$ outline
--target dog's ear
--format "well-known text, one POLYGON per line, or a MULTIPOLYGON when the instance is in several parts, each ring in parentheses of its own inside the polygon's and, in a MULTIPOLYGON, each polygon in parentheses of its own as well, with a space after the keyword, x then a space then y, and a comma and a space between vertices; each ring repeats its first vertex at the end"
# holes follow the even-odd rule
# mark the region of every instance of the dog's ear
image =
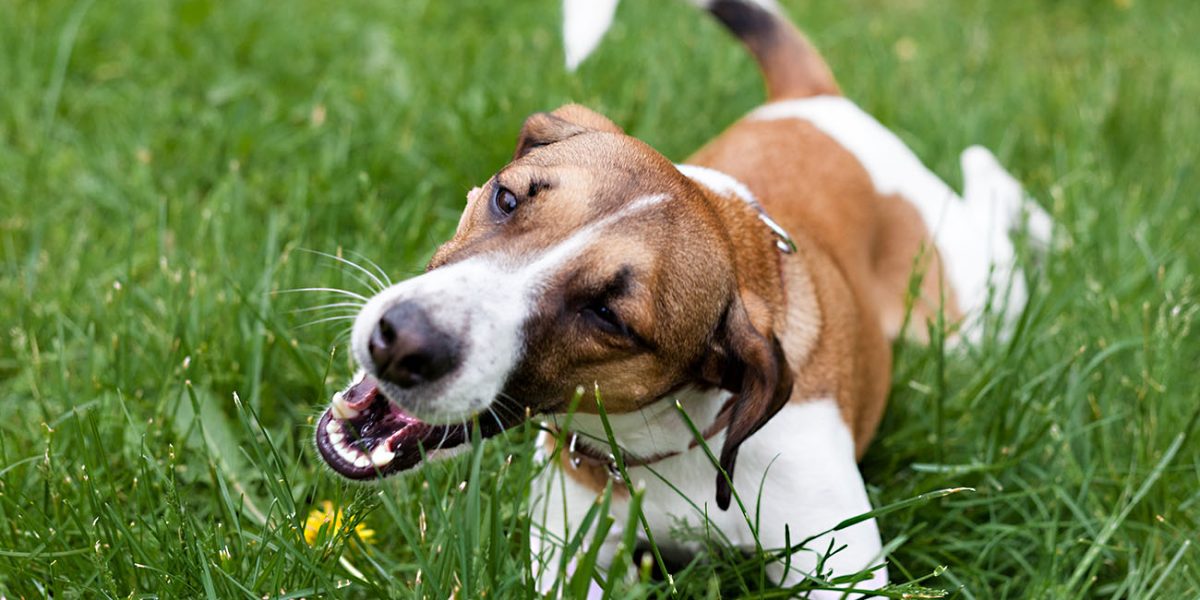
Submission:
POLYGON ((596 112, 576 104, 568 104, 550 113, 536 113, 527 118, 519 135, 513 159, 520 158, 535 148, 555 143, 588 131, 598 131, 612 133, 623 133, 621 129, 610 120, 596 112))
POLYGON ((771 419, 787 402, 791 394, 794 378, 782 347, 772 330, 769 313, 762 301, 752 294, 737 295, 728 307, 714 350, 705 364, 703 378, 734 394, 719 463, 730 479, 718 473, 716 481, 717 505, 727 511, 731 500, 730 486, 740 445, 771 419))

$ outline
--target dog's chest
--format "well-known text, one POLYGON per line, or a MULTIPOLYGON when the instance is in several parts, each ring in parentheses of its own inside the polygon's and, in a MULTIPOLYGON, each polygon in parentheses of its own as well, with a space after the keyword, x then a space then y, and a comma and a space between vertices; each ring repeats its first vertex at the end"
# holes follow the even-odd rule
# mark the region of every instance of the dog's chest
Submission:
MULTIPOLYGON (((727 512, 719 509, 715 502, 715 479, 718 473, 707 455, 700 448, 645 466, 628 470, 634 485, 644 485, 643 513, 658 545, 694 551, 706 536, 745 548, 755 546, 755 530, 782 532, 786 523, 793 542, 831 528, 846 517, 871 510, 855 460, 853 440, 833 400, 825 399, 790 404, 741 447, 734 477, 735 500, 727 512)), ((706 442, 714 454, 719 453, 723 433, 706 442)), ((783 541, 781 532, 778 539, 760 539, 765 548, 781 546, 783 541)))

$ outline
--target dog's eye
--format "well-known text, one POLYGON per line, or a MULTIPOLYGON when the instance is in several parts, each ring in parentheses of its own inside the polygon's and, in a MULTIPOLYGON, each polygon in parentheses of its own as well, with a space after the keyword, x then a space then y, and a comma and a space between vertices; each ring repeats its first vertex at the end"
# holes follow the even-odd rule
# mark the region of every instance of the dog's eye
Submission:
POLYGON ((492 204, 495 210, 499 212, 502 216, 509 216, 518 207, 518 200, 515 194, 510 190, 500 185, 496 185, 492 198, 492 204))
POLYGON ((605 304, 601 303, 594 303, 585 307, 581 312, 590 321, 599 328, 610 333, 624 335, 627 331, 625 326, 613 310, 605 304))

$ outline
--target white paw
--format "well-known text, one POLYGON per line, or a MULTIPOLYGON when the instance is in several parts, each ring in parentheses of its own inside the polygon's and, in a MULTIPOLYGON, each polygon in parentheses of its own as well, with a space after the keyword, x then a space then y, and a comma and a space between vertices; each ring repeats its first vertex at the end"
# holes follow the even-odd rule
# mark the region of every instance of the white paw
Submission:
POLYGON ((1050 215, 1026 195, 1020 183, 1004 169, 990 151, 980 146, 971 146, 962 153, 960 159, 964 180, 963 199, 974 235, 979 236, 976 241, 984 246, 986 260, 979 266, 989 269, 983 287, 968 295, 974 299, 973 306, 963 306, 970 314, 963 328, 963 336, 973 343, 981 338, 982 308, 988 304, 999 309, 1002 316, 1002 333, 1007 334, 1024 309, 1028 297, 1023 273, 1016 263, 1017 257, 1010 235, 1021 230, 1028 232, 1029 240, 1042 250, 1049 246, 1053 225, 1050 215))

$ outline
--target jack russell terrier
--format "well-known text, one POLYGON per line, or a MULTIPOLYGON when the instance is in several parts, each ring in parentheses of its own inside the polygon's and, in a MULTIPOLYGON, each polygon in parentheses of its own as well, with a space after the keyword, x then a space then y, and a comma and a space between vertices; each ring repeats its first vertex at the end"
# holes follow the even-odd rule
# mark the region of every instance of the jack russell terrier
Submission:
MULTIPOLYGON (((857 466, 880 421, 889 389, 892 339, 943 318, 963 340, 977 339, 993 290, 1004 292, 1002 322, 1021 312, 1027 296, 1008 232, 1024 225, 1035 240, 1048 238, 1051 222, 987 150, 975 146, 962 154, 965 188, 962 198, 925 166, 902 141, 841 94, 828 66, 800 32, 767 1, 710 0, 701 4, 749 48, 765 77, 769 99, 678 166, 598 113, 574 104, 530 116, 523 124, 511 162, 469 195, 455 235, 437 250, 426 273, 383 290, 364 305, 352 328, 352 352, 363 371, 347 389, 335 395, 316 427, 316 448, 334 472, 354 480, 376 480, 454 453, 470 440, 474 426, 486 438, 535 415, 567 434, 571 445, 540 473, 531 499, 537 585, 549 590, 570 559, 557 554, 608 484, 614 486, 610 510, 617 523, 627 523, 630 495, 624 479, 612 476, 615 461, 596 402, 584 400, 567 423, 566 414, 580 387, 598 389, 628 477, 644 491, 641 510, 659 548, 683 552, 694 548, 671 537, 679 525, 716 528, 737 547, 779 549, 872 509, 857 466), (715 465, 679 411, 684 411, 718 457, 715 465), (734 492, 753 514, 729 509, 734 492)), ((876 568, 856 589, 877 588, 888 581, 876 522, 868 520, 809 541, 808 548, 845 547, 820 564, 815 552, 798 552, 768 572, 783 585, 876 568)), ((577 63, 607 26, 616 1, 567 1, 568 59, 577 63)), ((623 535, 615 527, 598 550, 601 568, 610 563, 623 535)))

